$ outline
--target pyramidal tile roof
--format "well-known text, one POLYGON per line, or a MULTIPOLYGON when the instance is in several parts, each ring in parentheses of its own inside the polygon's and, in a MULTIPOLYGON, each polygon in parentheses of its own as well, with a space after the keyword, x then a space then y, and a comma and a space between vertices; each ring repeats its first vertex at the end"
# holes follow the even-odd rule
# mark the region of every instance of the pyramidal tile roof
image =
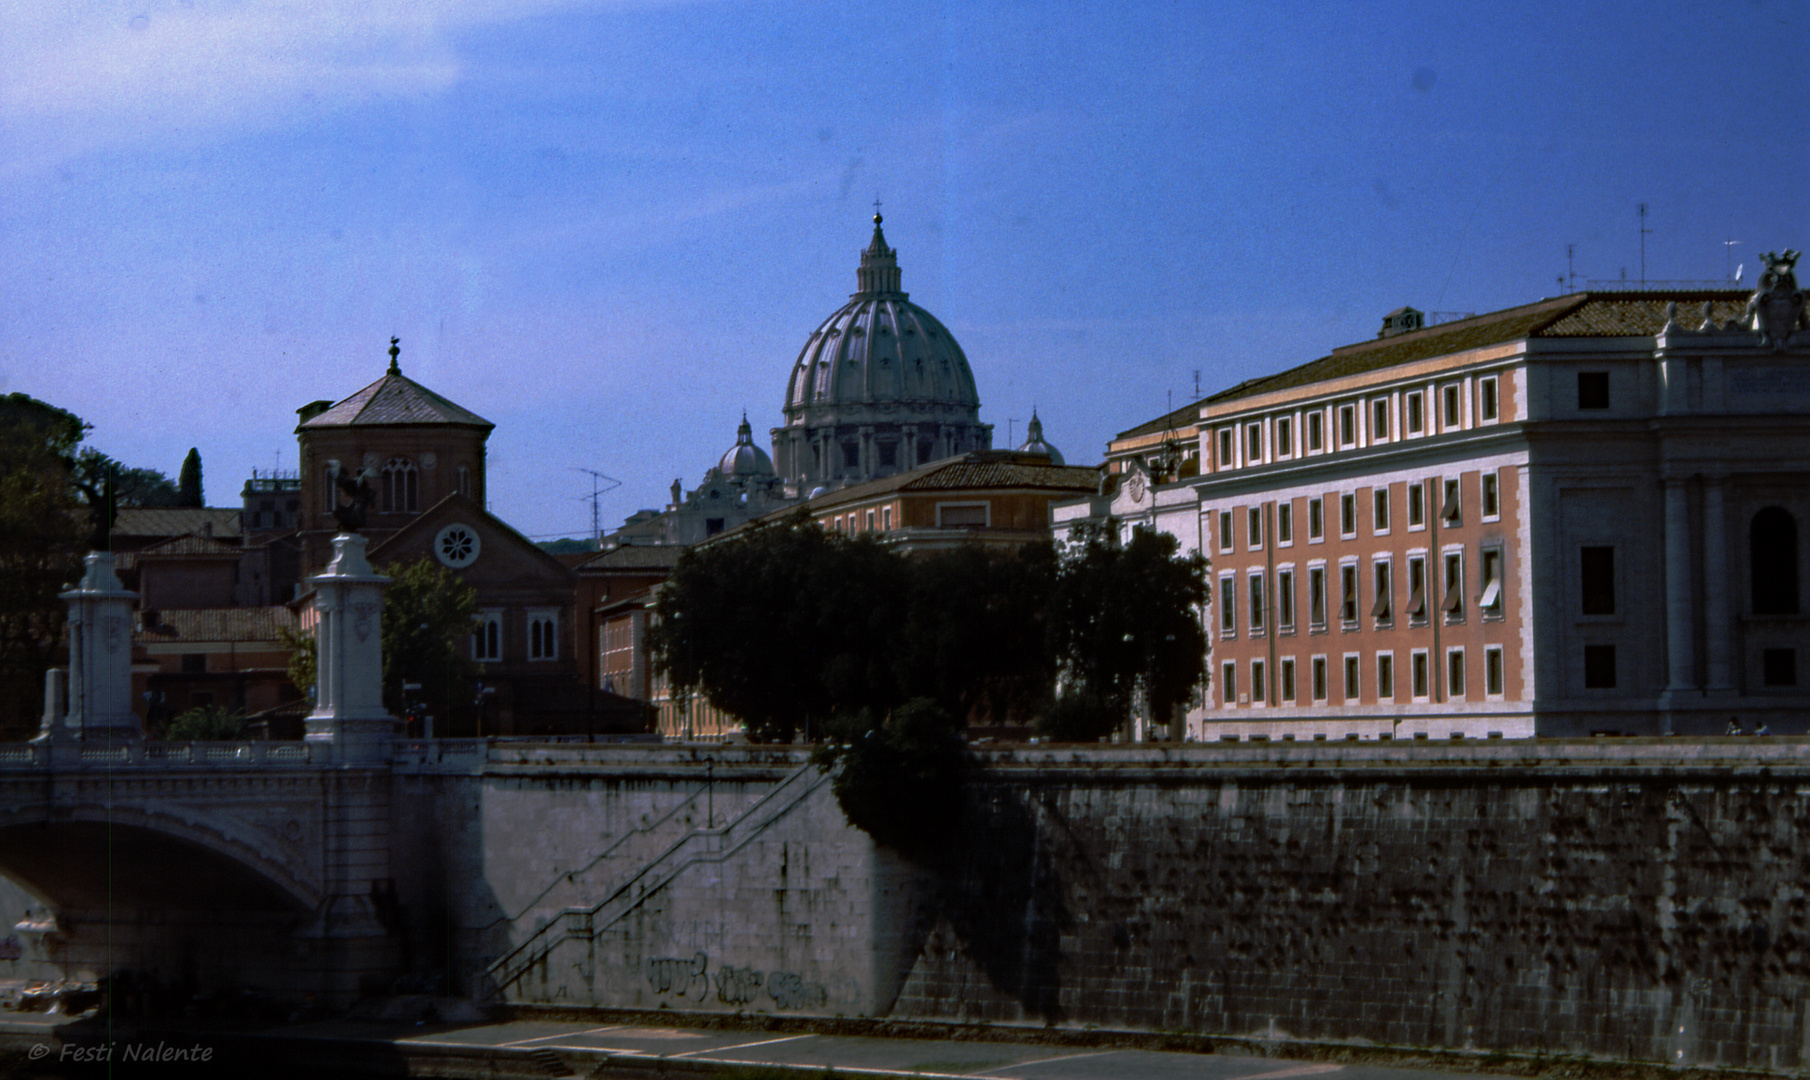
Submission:
POLYGON ((402 375, 393 365, 383 377, 301 424, 301 428, 383 425, 430 424, 455 424, 494 428, 492 423, 402 375))

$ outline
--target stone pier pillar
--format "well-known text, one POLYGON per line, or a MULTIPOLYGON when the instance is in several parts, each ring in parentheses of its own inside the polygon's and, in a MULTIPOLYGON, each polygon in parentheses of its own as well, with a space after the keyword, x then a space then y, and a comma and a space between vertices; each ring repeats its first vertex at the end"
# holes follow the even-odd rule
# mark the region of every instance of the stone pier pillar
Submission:
POLYGON ((39 739, 98 741, 133 740, 144 738, 142 723, 131 708, 132 603, 138 595, 124 589, 115 572, 115 556, 110 552, 90 552, 85 559, 85 574, 76 587, 60 594, 68 606, 69 664, 65 687, 53 689, 50 681, 58 678, 54 671, 47 682, 45 715, 39 739), (60 699, 66 693, 66 712, 62 717, 53 693, 60 699))
POLYGON ((382 701, 381 594, 390 579, 374 573, 366 558, 367 537, 354 533, 342 533, 333 539, 334 556, 324 572, 309 579, 315 590, 317 672, 315 709, 305 722, 306 741, 331 744, 334 763, 375 765, 385 762, 399 722, 386 711, 382 701))
POLYGON ((303 969, 313 968, 316 987, 326 1000, 341 1004, 386 987, 397 971, 399 950, 392 926, 395 894, 389 833, 391 823, 388 755, 399 724, 382 706, 382 590, 391 580, 372 571, 366 556, 367 538, 355 533, 335 536, 334 555, 324 572, 309 579, 315 591, 317 664, 316 707, 306 722, 305 741, 328 746, 327 757, 334 767, 325 778, 327 814, 323 844, 326 898, 312 922, 297 934, 303 969))
POLYGON ((1696 689, 1695 664, 1695 613, 1693 600, 1692 555, 1688 486, 1684 479, 1664 480, 1664 535, 1668 673, 1666 695, 1672 699, 1696 689))

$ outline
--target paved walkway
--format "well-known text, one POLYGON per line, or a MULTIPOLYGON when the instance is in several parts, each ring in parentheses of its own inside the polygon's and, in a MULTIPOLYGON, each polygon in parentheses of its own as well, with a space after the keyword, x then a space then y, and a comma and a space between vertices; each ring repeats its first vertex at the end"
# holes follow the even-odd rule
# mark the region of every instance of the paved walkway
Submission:
POLYGON ((1256 1057, 1014 1043, 775 1033, 532 1021, 520 1021, 401 1037, 395 1041, 400 1049, 412 1044, 451 1047, 485 1046, 551 1053, 582 1075, 607 1058, 652 1058, 724 1065, 835 1069, 838 1074, 923 1077, 927 1080, 985 1078, 1020 1080, 1104 1080, 1133 1077, 1155 1080, 1283 1080, 1298 1077, 1325 1077, 1329 1080, 1437 1080, 1448 1077, 1481 1080, 1478 1074, 1430 1071, 1397 1067, 1351 1066, 1256 1057))

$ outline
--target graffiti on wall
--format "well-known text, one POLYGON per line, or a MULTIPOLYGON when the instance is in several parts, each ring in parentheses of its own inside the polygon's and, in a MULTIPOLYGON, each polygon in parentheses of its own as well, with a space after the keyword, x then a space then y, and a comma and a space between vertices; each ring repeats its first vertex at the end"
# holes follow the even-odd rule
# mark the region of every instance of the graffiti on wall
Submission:
MULTIPOLYGON (((763 974, 759 969, 723 965, 714 974, 718 1002, 738 1007, 756 1003, 763 985, 775 1008, 782 1010, 824 1008, 827 1004, 827 988, 821 983, 807 982, 800 973, 776 970, 763 974)), ((654 993, 704 1001, 711 985, 708 955, 700 950, 690 958, 665 957, 645 961, 645 975, 654 993)))
POLYGON ((654 958, 646 961, 646 976, 655 993, 663 995, 672 994, 682 997, 692 997, 694 988, 696 1000, 703 1001, 709 989, 709 980, 707 976, 708 958, 706 953, 699 951, 690 958, 654 958))

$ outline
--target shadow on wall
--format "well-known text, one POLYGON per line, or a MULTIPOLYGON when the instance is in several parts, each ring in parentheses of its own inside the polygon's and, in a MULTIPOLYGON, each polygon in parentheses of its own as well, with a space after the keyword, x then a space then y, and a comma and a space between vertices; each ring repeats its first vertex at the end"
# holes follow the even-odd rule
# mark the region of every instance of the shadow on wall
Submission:
POLYGON ((970 961, 982 971, 994 990, 1015 1000, 1025 1016, 1054 1024, 1064 1020, 1060 958, 1062 936, 1071 931, 1075 920, 1066 905, 1059 861, 1043 842, 1038 820, 1054 810, 1028 801, 1022 789, 976 785, 971 787, 958 841, 939 868, 938 912, 970 961))

